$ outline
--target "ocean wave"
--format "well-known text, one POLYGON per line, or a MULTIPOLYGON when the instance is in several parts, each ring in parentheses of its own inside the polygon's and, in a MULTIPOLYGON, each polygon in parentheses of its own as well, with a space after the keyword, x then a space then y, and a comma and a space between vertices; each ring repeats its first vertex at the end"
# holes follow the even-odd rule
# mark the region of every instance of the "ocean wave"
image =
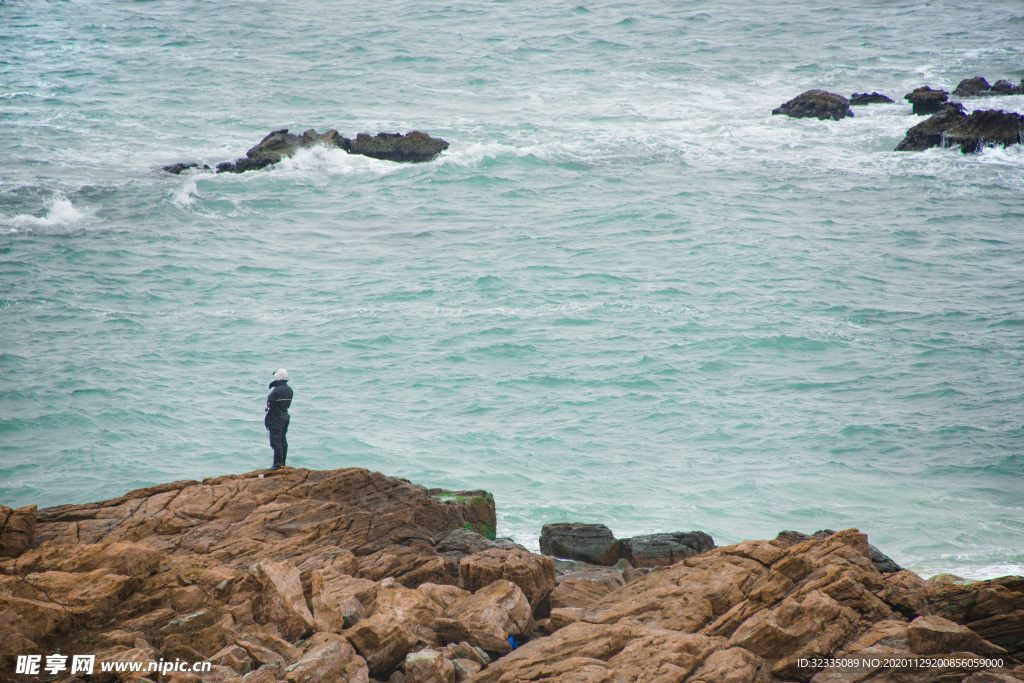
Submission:
POLYGON ((25 214, 20 214, 10 218, 0 218, 0 222, 7 223, 10 227, 9 232, 14 233, 79 225, 86 218, 86 214, 74 206, 70 200, 63 196, 57 195, 46 202, 46 214, 41 217, 25 214))

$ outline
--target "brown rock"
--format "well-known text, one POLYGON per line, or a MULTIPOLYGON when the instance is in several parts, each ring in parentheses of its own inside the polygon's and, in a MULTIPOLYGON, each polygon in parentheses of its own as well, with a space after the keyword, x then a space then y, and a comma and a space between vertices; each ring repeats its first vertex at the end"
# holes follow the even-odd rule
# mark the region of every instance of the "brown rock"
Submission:
POLYGON ((499 580, 469 596, 461 599, 446 609, 445 616, 461 628, 453 628, 449 622, 442 622, 442 637, 449 641, 464 640, 487 651, 502 653, 507 653, 513 650, 507 639, 512 636, 520 643, 533 633, 533 618, 529 602, 517 585, 505 580, 499 580))
POLYGON ((459 682, 466 681, 470 679, 482 670, 482 665, 476 661, 468 659, 456 659, 452 661, 455 672, 455 681, 459 682))
POLYGON ((293 641, 308 635, 314 627, 314 619, 307 606, 303 592, 299 573, 296 567, 289 562, 276 562, 264 561, 256 565, 256 574, 264 590, 253 603, 253 613, 258 623, 272 623, 278 628, 285 639, 293 641))
POLYGON ((210 657, 209 661, 214 664, 228 667, 240 675, 244 675, 250 672, 254 668, 252 659, 244 649, 236 644, 232 644, 220 650, 210 657))
POLYGON ((1006 650, 985 640, 968 628, 935 615, 914 618, 907 630, 907 641, 910 651, 915 654, 946 654, 963 651, 970 652, 980 655, 1006 655, 1006 650))
POLYGON ((562 607, 560 608, 555 608, 551 610, 551 615, 548 621, 548 632, 552 633, 570 624, 582 620, 584 609, 580 607, 562 607))
POLYGON ((326 590, 323 571, 314 569, 311 580, 311 599, 315 628, 320 631, 338 633, 354 625, 364 616, 364 610, 361 602, 352 595, 346 595, 339 599, 326 590))
POLYGON ((506 580, 516 584, 531 600, 554 588, 555 584, 554 561, 549 557, 536 555, 520 548, 507 549, 493 548, 484 552, 462 558, 459 565, 459 585, 466 590, 474 592, 499 580, 506 580))
POLYGON ((32 545, 35 534, 37 506, 32 505, 14 509, 4 506, 0 506, 0 557, 12 558, 17 557, 32 545))
POLYGON ((613 590, 625 584, 621 574, 614 571, 576 572, 559 577, 557 585, 550 597, 550 605, 552 609, 564 607, 589 607, 613 590))
POLYGON ((300 659, 286 668, 285 679, 290 683, 335 683, 341 681, 348 683, 369 683, 369 674, 366 662, 357 655, 347 640, 339 635, 328 633, 317 633, 308 641, 307 646, 300 659))
POLYGON ((454 683, 456 679, 456 672, 453 663, 444 657, 441 652, 429 648, 417 652, 408 654, 405 659, 404 670, 406 683, 454 683))
POLYGON ((742 648, 731 648, 712 653, 703 664, 686 680, 692 683, 770 683, 772 677, 764 663, 759 657, 742 648))
POLYGON ((440 640, 432 628, 435 619, 442 614, 443 608, 425 592, 405 588, 392 581, 383 582, 377 594, 375 610, 371 616, 360 621, 345 634, 359 653, 365 658, 371 672, 376 675, 393 670, 418 645, 441 645, 440 640))

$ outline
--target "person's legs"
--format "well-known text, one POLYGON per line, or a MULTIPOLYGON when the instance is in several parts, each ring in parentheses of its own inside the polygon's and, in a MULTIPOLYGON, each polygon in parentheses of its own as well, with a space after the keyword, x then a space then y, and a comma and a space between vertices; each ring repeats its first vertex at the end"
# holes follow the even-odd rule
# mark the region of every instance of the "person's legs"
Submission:
POLYGON ((280 463, 282 467, 285 466, 285 461, 286 461, 288 446, 286 436, 289 424, 287 421, 281 430, 280 442, 281 450, 281 456, 280 463))
POLYGON ((270 430, 269 432, 271 449, 273 449, 273 462, 272 469, 278 469, 283 466, 284 459, 282 443, 283 439, 283 433, 278 430, 270 430))

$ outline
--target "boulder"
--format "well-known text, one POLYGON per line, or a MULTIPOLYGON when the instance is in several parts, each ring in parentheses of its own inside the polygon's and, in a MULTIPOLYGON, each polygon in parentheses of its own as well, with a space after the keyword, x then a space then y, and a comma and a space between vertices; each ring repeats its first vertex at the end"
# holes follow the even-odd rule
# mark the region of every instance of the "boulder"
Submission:
POLYGON ((669 565, 712 549, 716 547, 711 536, 701 531, 662 533, 632 537, 622 541, 621 555, 634 567, 649 567, 669 565))
POLYGON ((959 120, 965 118, 966 114, 961 103, 946 103, 939 112, 908 130, 904 139, 896 146, 895 151, 921 151, 933 147, 942 146, 945 131, 959 120))
POLYGON ((985 78, 978 76, 971 78, 962 80, 951 94, 958 97, 970 97, 987 95, 991 94, 991 87, 985 78))
POLYGON ((815 89, 807 91, 785 103, 772 111, 773 115, 782 114, 796 118, 817 118, 823 120, 839 120, 846 117, 853 117, 853 113, 850 109, 850 100, 840 95, 822 90, 815 89))
POLYGON ((405 659, 404 670, 406 683, 456 683, 456 671, 452 661, 444 657, 441 652, 429 648, 417 652, 408 654, 405 659))
POLYGON ((433 159, 449 147, 448 143, 441 139, 432 137, 417 130, 403 135, 399 134, 379 133, 373 137, 364 133, 359 133, 355 139, 350 141, 346 151, 378 159, 402 162, 425 162, 433 159))
POLYGON ((343 636, 327 633, 317 633, 309 640, 301 658, 286 668, 285 678, 288 683, 334 683, 338 681, 349 683, 369 683, 369 675, 366 662, 354 652, 353 648, 343 636))
POLYGON ((851 95, 849 102, 850 106, 861 106, 876 103, 892 103, 895 101, 882 94, 875 92, 870 93, 855 93, 851 95))
POLYGON ((550 609, 569 607, 577 607, 588 608, 613 590, 625 584, 619 572, 607 572, 593 573, 581 572, 560 577, 558 584, 551 594, 550 599, 550 609))
POLYGON ((614 565, 620 557, 621 542, 615 538, 610 529, 602 524, 568 523, 544 524, 539 542, 541 551, 545 555, 581 561, 596 565, 614 565))
POLYGON ((36 524, 37 506, 33 505, 14 509, 4 506, 0 506, 0 558, 12 558, 17 557, 32 545, 35 536, 36 524))
POLYGON ((1024 138, 1024 115, 998 110, 979 110, 957 120, 945 130, 943 137, 943 147, 959 146, 963 153, 975 153, 985 147, 1000 146, 1004 147, 1021 143, 1024 138))
POLYGON ((949 654, 955 652, 969 652, 979 655, 1006 655, 1007 650, 984 639, 965 626, 955 623, 936 615, 917 617, 912 621, 907 629, 907 641, 910 651, 915 654, 949 654))
POLYGON ((993 84, 991 90, 993 94, 1004 95, 1015 95, 1024 94, 1024 79, 1022 79, 1021 83, 1015 85, 1004 79, 1005 80, 1000 80, 993 84))
POLYGON ((532 613, 529 601, 517 585, 505 580, 499 580, 469 596, 461 599, 450 606, 445 612, 445 618, 434 621, 433 627, 446 642, 466 641, 486 651, 502 654, 510 652, 512 647, 508 640, 511 635, 520 643, 533 634, 534 628, 532 613))
POLYGON ((198 163, 193 162, 191 163, 178 163, 161 167, 164 171, 175 175, 179 175, 183 172, 190 169, 205 170, 210 170, 209 166, 204 164, 201 168, 198 163))
POLYGON ((276 626, 287 640, 293 641, 306 636, 314 629, 314 619, 306 603, 298 570, 289 562, 275 562, 265 561, 256 565, 257 576, 263 589, 254 602, 253 613, 258 623, 270 623, 276 626))
POLYGON ((914 114, 922 115, 938 113, 949 98, 946 91, 939 89, 934 90, 927 86, 923 86, 905 95, 904 98, 912 104, 912 110, 914 114))

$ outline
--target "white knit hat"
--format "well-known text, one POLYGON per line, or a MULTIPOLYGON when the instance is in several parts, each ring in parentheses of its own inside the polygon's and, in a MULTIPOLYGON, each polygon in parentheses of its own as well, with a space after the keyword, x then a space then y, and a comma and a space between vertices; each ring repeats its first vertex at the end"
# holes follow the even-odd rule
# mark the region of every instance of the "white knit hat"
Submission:
POLYGON ((274 380, 288 380, 288 372, 283 367, 275 372, 273 376, 274 380))

